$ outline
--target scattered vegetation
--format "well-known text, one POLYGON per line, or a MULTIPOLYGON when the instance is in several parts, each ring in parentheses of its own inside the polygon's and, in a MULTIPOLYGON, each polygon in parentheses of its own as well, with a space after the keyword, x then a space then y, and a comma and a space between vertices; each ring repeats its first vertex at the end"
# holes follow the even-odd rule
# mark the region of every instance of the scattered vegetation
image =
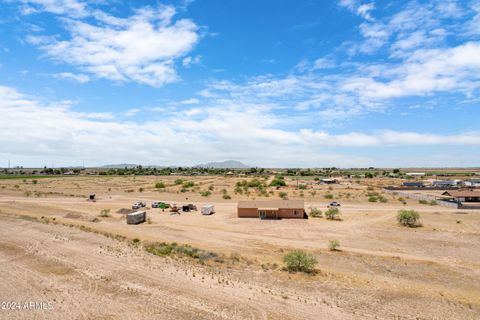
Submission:
POLYGON ((321 210, 315 207, 314 207, 310 209, 310 213, 309 215, 310 217, 321 218, 323 217, 323 214, 321 210))
POLYGON ((402 225, 410 227, 420 227, 421 225, 419 221, 420 217, 419 213, 417 211, 413 210, 399 210, 397 216, 397 221, 402 225))
POLYGON ((160 181, 158 182, 156 182, 155 187, 155 188, 160 189, 164 189, 166 187, 164 182, 160 181))
POLYGON ((100 212, 100 217, 108 217, 112 216, 110 214, 110 209, 102 209, 100 212))
POLYGON ((181 245, 174 242, 172 243, 159 242, 157 243, 149 243, 144 246, 145 251, 155 255, 162 256, 173 256, 188 257, 202 261, 213 259, 217 258, 219 256, 215 253, 199 249, 191 246, 187 244, 181 245))
POLYGON ((283 192, 279 192, 279 197, 284 200, 287 199, 288 194, 287 193, 282 191, 283 192))
POLYGON ((338 247, 340 246, 340 242, 337 240, 329 240, 329 250, 332 251, 338 251, 338 247))
POLYGON ((222 197, 222 198, 226 200, 231 199, 231 196, 227 194, 223 194, 222 197))
POLYGON ((336 207, 330 207, 325 213, 325 215, 326 219, 333 220, 340 220, 340 210, 336 207))
POLYGON ((301 250, 293 250, 288 253, 283 257, 284 267, 285 270, 291 272, 301 272, 310 273, 314 272, 316 266, 318 262, 316 258, 311 254, 305 252, 301 250))
POLYGON ((333 199, 334 198, 333 194, 328 193, 324 195, 324 198, 327 199, 333 199))
POLYGON ((282 175, 278 175, 271 181, 270 186, 275 187, 279 187, 286 186, 286 183, 283 176, 282 175))
POLYGON ((200 192, 200 195, 204 197, 207 197, 211 195, 212 194, 210 190, 208 190, 200 192))

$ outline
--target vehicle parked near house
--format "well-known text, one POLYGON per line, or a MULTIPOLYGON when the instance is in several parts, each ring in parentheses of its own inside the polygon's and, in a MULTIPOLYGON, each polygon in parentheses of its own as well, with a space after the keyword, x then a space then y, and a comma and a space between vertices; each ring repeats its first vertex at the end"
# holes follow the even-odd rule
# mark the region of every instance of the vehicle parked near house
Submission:
POLYGON ((139 209, 143 207, 146 207, 146 202, 138 201, 139 202, 135 202, 132 206, 132 209, 135 210, 139 209))
POLYGON ((154 208, 166 209, 170 207, 170 205, 168 203, 160 201, 154 201, 156 202, 152 202, 151 207, 154 208))

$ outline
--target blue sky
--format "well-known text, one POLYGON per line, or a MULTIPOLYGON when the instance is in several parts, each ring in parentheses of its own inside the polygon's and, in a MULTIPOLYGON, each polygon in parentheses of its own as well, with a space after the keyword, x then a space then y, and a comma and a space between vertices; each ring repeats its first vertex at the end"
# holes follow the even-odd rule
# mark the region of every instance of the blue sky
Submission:
POLYGON ((251 165, 270 167, 411 167, 478 166, 480 155, 480 1, 370 1, 355 0, 323 1, 243 1, 237 0, 181 1, 23 0, 0 0, 0 165, 45 166, 54 161, 58 166, 127 163, 167 165, 193 165, 204 162, 236 159, 251 165))

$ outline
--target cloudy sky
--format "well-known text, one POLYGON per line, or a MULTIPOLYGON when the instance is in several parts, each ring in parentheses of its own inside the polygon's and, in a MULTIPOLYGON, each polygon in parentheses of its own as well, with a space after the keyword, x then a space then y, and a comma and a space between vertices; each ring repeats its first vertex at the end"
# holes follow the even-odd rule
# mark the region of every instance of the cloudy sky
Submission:
POLYGON ((54 161, 56 166, 126 163, 169 165, 193 165, 210 161, 239 160, 249 165, 271 167, 336 167, 480 166, 480 0, 389 1, 359 0, 322 1, 306 0, 221 0, 119 1, 97 0, 0 0, 0 165, 48 166, 54 161))

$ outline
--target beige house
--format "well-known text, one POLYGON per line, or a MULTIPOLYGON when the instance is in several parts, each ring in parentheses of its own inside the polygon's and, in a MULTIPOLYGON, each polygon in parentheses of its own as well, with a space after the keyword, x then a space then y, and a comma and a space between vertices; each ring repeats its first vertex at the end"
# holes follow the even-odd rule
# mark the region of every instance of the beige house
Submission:
POLYGON ((251 218, 270 219, 293 218, 297 218, 301 219, 305 217, 304 200, 255 200, 253 201, 239 201, 237 208, 238 216, 240 218, 251 218))

